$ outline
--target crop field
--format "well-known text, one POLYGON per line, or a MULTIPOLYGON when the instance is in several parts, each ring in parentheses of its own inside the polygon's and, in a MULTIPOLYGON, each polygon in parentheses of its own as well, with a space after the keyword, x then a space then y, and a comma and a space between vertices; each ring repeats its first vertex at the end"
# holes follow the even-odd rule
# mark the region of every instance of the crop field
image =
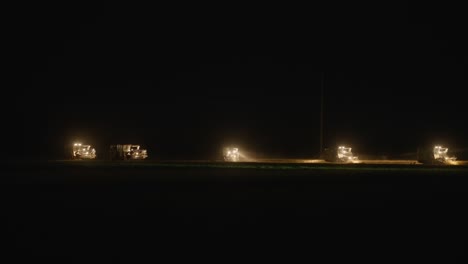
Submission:
POLYGON ((400 260, 404 255, 416 260, 439 258, 448 262, 464 254, 468 219, 465 215, 468 198, 468 166, 433 166, 397 164, 315 164, 278 162, 234 163, 201 161, 197 162, 145 162, 65 161, 23 162, 3 164, 3 178, 7 203, 6 210, 9 229, 8 241, 14 241, 13 251, 17 259, 80 259, 85 262, 92 254, 108 260, 118 260, 121 255, 130 255, 130 263, 140 256, 170 256, 174 258, 220 256, 219 263, 237 257, 243 259, 252 254, 259 260, 274 259, 281 256, 289 260, 300 256, 311 260, 318 256, 340 259, 344 257, 400 260))

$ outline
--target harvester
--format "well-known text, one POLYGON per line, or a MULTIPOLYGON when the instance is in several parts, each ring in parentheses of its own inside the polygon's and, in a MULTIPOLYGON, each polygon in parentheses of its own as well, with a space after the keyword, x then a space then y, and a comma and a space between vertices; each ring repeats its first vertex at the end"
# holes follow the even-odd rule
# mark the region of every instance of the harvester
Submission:
POLYGON ((323 157, 325 161, 332 162, 352 163, 358 161, 358 157, 356 156, 352 153, 352 148, 350 147, 343 146, 339 146, 336 148, 325 148, 324 150, 323 157))
POLYGON ((140 160, 145 159, 149 156, 146 149, 140 149, 140 145, 128 144, 124 144, 122 145, 111 145, 110 147, 110 151, 109 155, 111 160, 140 160))
POLYGON ((72 149, 71 158, 75 160, 76 159, 80 160, 81 159, 95 159, 96 157, 96 150, 90 145, 84 145, 81 143, 74 143, 72 149))
POLYGON ((425 164, 438 165, 452 164, 456 161, 456 157, 448 155, 448 149, 449 148, 438 145, 435 146, 431 148, 418 148, 417 154, 417 158, 418 162, 425 164))
POLYGON ((227 161, 235 162, 239 161, 240 155, 239 149, 236 147, 226 147, 225 149, 224 147, 223 154, 224 160, 227 161))

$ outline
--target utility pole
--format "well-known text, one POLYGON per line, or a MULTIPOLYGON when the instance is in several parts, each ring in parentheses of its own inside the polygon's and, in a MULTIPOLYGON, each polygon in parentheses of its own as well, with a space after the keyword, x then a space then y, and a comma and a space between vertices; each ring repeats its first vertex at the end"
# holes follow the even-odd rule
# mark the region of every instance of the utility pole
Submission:
POLYGON ((322 70, 321 75, 321 107, 320 114, 321 112, 320 121, 320 151, 319 153, 321 159, 323 155, 323 121, 324 103, 324 73, 322 70))

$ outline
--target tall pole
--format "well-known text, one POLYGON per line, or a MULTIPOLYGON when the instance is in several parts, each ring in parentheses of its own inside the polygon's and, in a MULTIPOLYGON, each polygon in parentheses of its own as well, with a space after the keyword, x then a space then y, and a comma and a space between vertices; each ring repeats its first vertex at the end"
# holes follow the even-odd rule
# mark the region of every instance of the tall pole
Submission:
POLYGON ((320 121, 320 150, 319 155, 320 153, 320 158, 322 158, 323 150, 323 121, 324 103, 324 72, 322 72, 321 75, 321 107, 320 114, 321 112, 320 121))

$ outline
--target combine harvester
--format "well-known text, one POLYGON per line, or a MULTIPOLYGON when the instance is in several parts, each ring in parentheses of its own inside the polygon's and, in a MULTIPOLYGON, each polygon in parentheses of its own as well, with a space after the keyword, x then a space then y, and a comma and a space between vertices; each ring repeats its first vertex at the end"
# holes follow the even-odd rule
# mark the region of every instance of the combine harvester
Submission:
POLYGON ((456 159, 456 157, 448 155, 448 149, 447 147, 443 147, 439 145, 437 145, 432 148, 418 148, 417 155, 417 159, 419 163, 433 165, 453 165, 457 164, 456 159))
POLYGON ((96 157, 96 150, 90 145, 84 145, 81 143, 74 143, 72 148, 71 155, 71 159, 74 160, 93 159, 97 158, 96 157))
POLYGON ((147 158, 148 157, 148 153, 146 149, 140 149, 140 145, 128 144, 124 144, 122 145, 111 145, 110 147, 109 156, 111 160, 142 160, 147 158))
POLYGON ((223 155, 224 161, 236 162, 239 161, 240 155, 239 149, 236 147, 225 147, 223 151, 223 155))
POLYGON ((355 163, 359 162, 358 157, 353 155, 351 147, 342 146, 338 146, 337 148, 330 149, 325 147, 323 157, 325 161, 329 162, 350 163, 355 163))

